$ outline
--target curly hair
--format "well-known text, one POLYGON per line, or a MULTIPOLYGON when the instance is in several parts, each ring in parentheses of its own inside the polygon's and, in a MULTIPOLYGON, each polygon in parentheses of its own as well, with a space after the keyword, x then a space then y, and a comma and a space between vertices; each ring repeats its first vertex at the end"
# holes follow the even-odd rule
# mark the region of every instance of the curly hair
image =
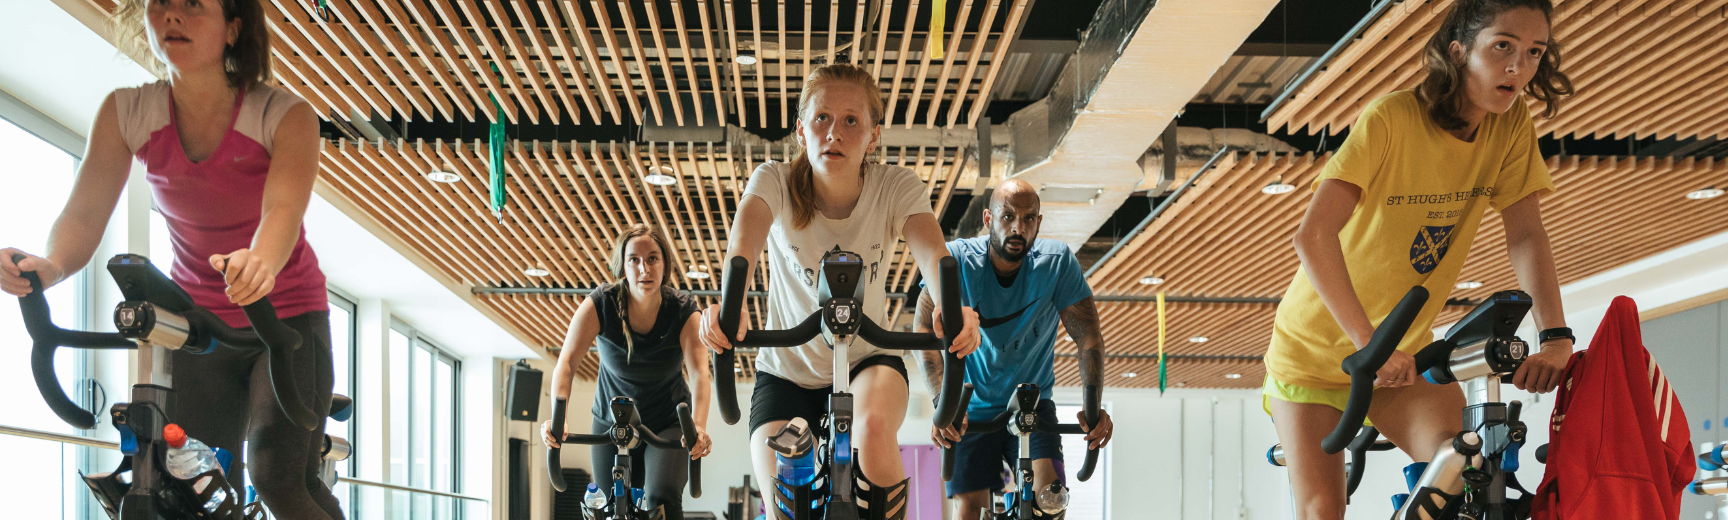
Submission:
MULTIPOLYGON (((1428 74, 1415 92, 1433 120, 1442 128, 1452 130, 1464 128, 1469 123, 1460 116, 1464 101, 1463 77, 1465 65, 1452 58, 1449 45, 1455 41, 1469 48, 1479 33, 1503 13, 1520 8, 1530 8, 1540 11, 1551 26, 1553 17, 1553 4, 1548 0, 1457 0, 1438 29, 1426 44, 1423 55, 1428 74)), ((1562 55, 1560 44, 1550 38, 1532 80, 1524 89, 1529 96, 1543 103, 1542 118, 1552 118, 1559 113, 1562 98, 1575 93, 1571 78, 1561 71, 1562 55)))

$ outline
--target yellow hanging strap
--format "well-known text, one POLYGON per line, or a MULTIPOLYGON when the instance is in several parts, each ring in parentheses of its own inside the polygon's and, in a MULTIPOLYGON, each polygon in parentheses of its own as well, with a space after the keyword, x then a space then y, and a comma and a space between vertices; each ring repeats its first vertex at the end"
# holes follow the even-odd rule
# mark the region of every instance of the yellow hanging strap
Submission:
POLYGON ((1166 332, 1165 294, 1159 291, 1156 296, 1158 331, 1158 376, 1159 380, 1158 385, 1161 395, 1165 392, 1167 381, 1167 367, 1164 352, 1166 332))
POLYGON ((943 39, 945 30, 945 0, 933 0, 931 6, 930 33, 928 51, 933 59, 944 59, 943 39))

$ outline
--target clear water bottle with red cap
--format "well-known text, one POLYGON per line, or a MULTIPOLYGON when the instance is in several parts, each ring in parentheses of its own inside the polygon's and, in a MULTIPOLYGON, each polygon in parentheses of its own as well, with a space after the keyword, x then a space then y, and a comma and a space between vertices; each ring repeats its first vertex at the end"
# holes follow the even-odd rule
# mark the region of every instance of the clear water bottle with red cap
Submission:
MULTIPOLYGON (((210 448, 202 442, 187 436, 181 427, 171 423, 163 428, 163 439, 169 446, 165 457, 167 473, 178 479, 191 480, 212 470, 216 470, 225 474, 225 469, 217 454, 219 450, 210 448)), ((213 511, 228 497, 224 490, 218 490, 205 506, 206 510, 213 511)), ((210 479, 200 479, 192 484, 194 492, 201 494, 210 483, 210 479)))

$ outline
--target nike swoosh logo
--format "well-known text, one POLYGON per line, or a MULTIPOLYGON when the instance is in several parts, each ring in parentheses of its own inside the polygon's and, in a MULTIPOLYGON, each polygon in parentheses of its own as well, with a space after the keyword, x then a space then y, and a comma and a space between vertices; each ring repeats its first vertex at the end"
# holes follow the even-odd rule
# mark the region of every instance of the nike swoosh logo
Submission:
POLYGON ((1016 319, 1033 305, 1030 303, 1020 309, 1008 315, 997 318, 993 318, 981 319, 979 324, 981 328, 991 328, 1008 323, 1016 319))

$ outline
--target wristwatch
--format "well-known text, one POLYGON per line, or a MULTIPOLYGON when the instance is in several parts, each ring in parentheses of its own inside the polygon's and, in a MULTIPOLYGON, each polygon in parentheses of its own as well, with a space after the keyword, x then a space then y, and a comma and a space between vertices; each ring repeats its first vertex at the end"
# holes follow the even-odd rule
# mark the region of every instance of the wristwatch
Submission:
POLYGON ((1551 340, 1560 339, 1565 339, 1570 340, 1576 343, 1576 339, 1572 331, 1569 327, 1559 327, 1542 330, 1539 334, 1539 343, 1545 343, 1551 340))

